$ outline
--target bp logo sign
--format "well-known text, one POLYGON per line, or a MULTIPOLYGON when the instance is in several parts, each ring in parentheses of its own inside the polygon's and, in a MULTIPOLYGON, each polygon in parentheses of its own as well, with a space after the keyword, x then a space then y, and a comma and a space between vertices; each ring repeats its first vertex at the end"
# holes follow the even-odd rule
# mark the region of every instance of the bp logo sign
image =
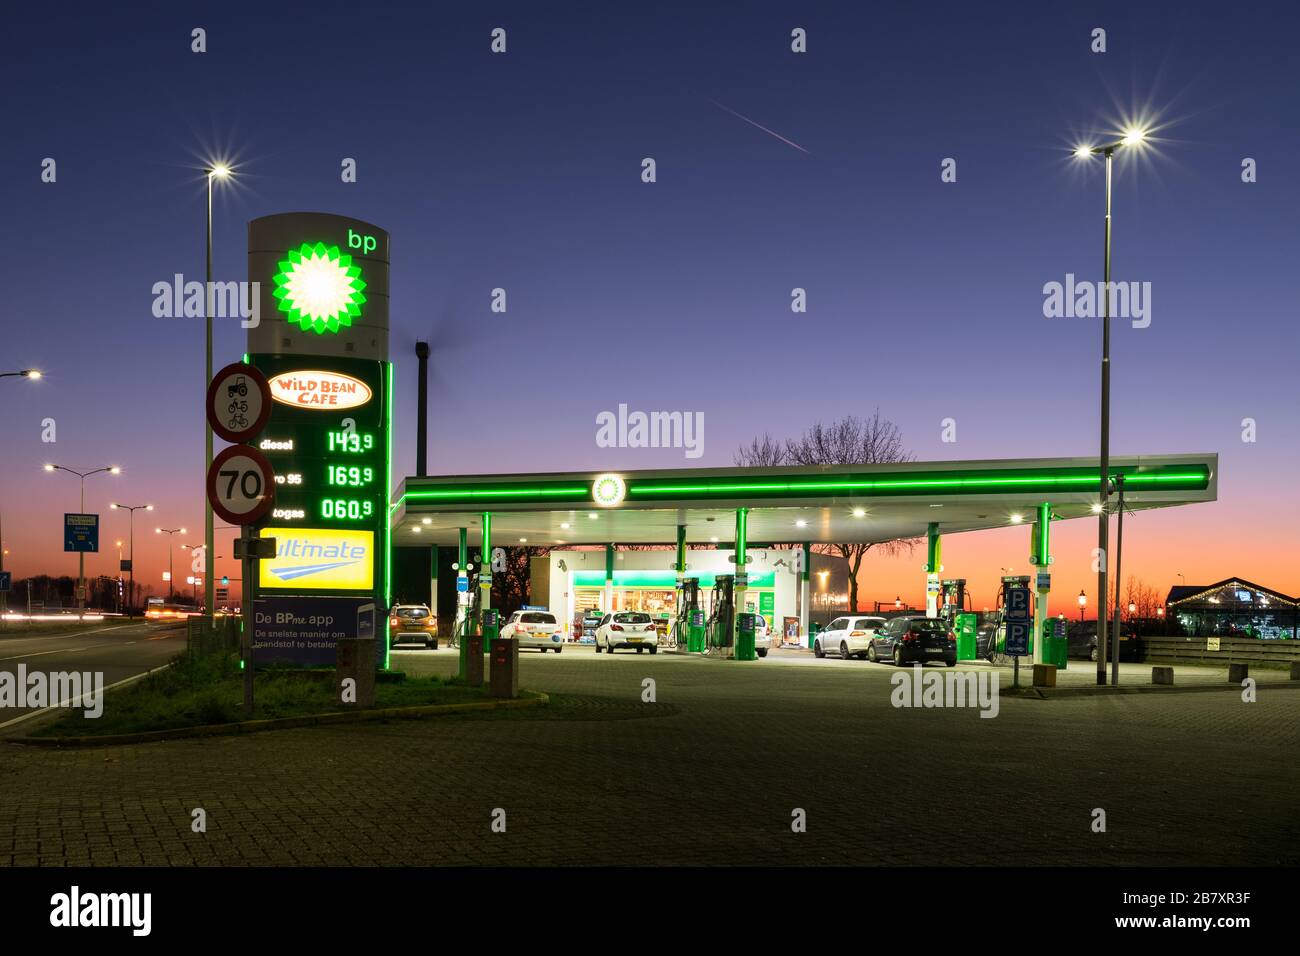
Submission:
POLYGON ((612 507, 618 505, 624 500, 626 493, 626 485, 623 479, 619 476, 611 474, 605 474, 597 477, 593 483, 592 494, 594 502, 601 507, 612 507))
POLYGON ((289 249, 286 259, 278 263, 278 271, 274 277, 275 289, 273 293, 288 321, 305 331, 313 331, 319 334, 336 333, 342 328, 350 327, 366 301, 363 291, 366 287, 360 267, 354 264, 350 255, 341 253, 338 245, 303 243, 298 249, 289 249))

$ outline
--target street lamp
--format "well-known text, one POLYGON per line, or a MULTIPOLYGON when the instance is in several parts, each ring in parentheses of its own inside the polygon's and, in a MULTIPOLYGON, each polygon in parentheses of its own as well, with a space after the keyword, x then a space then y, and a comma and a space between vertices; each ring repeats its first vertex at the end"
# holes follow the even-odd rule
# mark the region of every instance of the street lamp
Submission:
MULTIPOLYGON (((1110 313, 1112 169, 1114 151, 1123 146, 1131 147, 1140 145, 1145 140, 1145 132, 1130 128, 1118 141, 1102 146, 1080 146, 1075 151, 1075 157, 1088 158, 1101 153, 1105 161, 1104 276, 1103 295, 1103 332, 1101 378, 1099 490, 1099 514, 1098 546, 1101 557, 1098 573, 1099 585, 1097 685, 1106 684, 1107 614, 1108 583, 1107 579, 1109 516, 1106 508, 1109 493, 1110 361, 1110 313)), ((1111 679, 1117 684, 1118 676, 1116 668, 1111 679)))
POLYGON ((153 504, 130 506, 117 503, 110 503, 110 510, 129 510, 129 542, 128 559, 131 565, 129 577, 129 588, 127 597, 128 617, 133 617, 134 581, 133 536, 133 526, 134 510, 140 510, 153 511, 153 504))
MULTIPOLYGON (((204 547, 202 545, 181 544, 182 550, 189 550, 192 554, 196 549, 204 547)), ((193 595, 195 603, 197 604, 197 584, 198 586, 197 573, 192 576, 194 590, 193 595)), ((204 554, 205 560, 205 568, 203 574, 205 581, 207 576, 206 559, 207 554, 205 550, 204 554)))
POLYGON ((1087 603, 1087 596, 1082 588, 1077 598, 1079 609, 1081 626, 1083 624, 1084 620, 1085 611, 1087 603))
POLYGON ((23 377, 32 380, 38 380, 42 377, 42 373, 36 369, 25 369, 20 371, 0 373, 0 378, 9 377, 23 377))
MULTIPOLYGON (((82 473, 60 465, 46 463, 43 469, 48 472, 64 471, 77 476, 80 480, 80 513, 84 513, 84 483, 86 478, 92 475, 100 473, 120 474, 120 466, 107 466, 82 473)), ((85 603, 84 552, 79 550, 79 570, 77 594, 79 617, 84 617, 85 603)))
POLYGON ((166 533, 169 538, 169 564, 168 579, 169 587, 168 600, 174 595, 175 589, 174 567, 172 557, 173 554, 172 549, 173 537, 175 533, 187 534, 187 529, 183 527, 172 529, 168 529, 157 527, 156 533, 161 534, 166 533))
MULTIPOLYGON (((205 394, 213 374, 213 346, 212 285, 213 281, 212 224, 212 196, 214 179, 225 180, 231 176, 231 169, 223 163, 215 162, 205 168, 207 193, 205 311, 205 373, 202 384, 205 394)), ((213 433, 204 407, 205 448, 204 493, 205 530, 204 535, 205 559, 214 552, 214 520, 212 507, 206 496, 206 477, 213 460, 213 433)), ((208 625, 212 623, 213 589, 211 575, 205 572, 205 608, 208 625)))

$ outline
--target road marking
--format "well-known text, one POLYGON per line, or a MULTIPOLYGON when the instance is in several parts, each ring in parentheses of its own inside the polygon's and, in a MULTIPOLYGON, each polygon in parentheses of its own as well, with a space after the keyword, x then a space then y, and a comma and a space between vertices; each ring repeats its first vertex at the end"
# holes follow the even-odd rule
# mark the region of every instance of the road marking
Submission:
POLYGON ((78 651, 95 647, 99 647, 99 645, 91 645, 86 647, 67 649, 61 649, 21 655, 5 658, 0 658, 0 662, 14 660, 21 660, 33 657, 44 656, 52 654, 73 653, 78 651))
MULTIPOLYGON (((75 701, 65 701, 58 705, 51 705, 28 713, 0 724, 0 730, 60 707, 75 708, 75 701)), ((169 663, 129 677, 102 688, 100 693, 105 693, 110 690, 132 682, 137 681, 171 665, 169 663)), ((81 701, 93 691, 80 696, 76 701, 81 701)))

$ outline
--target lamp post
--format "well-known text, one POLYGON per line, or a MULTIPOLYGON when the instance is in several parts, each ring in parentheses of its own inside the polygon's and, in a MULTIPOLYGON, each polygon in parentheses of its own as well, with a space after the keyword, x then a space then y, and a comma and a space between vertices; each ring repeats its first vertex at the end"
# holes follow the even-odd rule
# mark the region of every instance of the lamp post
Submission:
POLYGON ((38 380, 42 377, 42 373, 38 370, 34 369, 25 369, 20 371, 0 373, 0 378, 9 377, 22 377, 31 380, 38 380))
POLYGON ((1110 309, 1112 168, 1114 151, 1122 146, 1137 146, 1145 137, 1144 131, 1130 130, 1119 141, 1100 147, 1081 146, 1075 150, 1076 157, 1087 158, 1100 153, 1105 161, 1104 272, 1103 301, 1103 327, 1100 412, 1099 511, 1098 547, 1101 558, 1098 571, 1099 584, 1097 685, 1106 684, 1106 645, 1108 582, 1107 567, 1109 559, 1108 548, 1109 517, 1107 507, 1109 490, 1110 364, 1110 309))
POLYGON ((131 565, 129 576, 129 581, 127 599, 128 617, 133 617, 134 583, 133 534, 133 519, 135 510, 142 510, 153 511, 153 504, 130 506, 112 502, 109 509, 118 510, 129 510, 129 538, 128 559, 131 565))
MULTIPOLYGON (((43 469, 48 472, 64 471, 79 477, 80 481, 80 513, 84 513, 84 484, 87 477, 100 473, 120 474, 120 466, 106 466, 83 473, 55 464, 46 464, 43 469)), ((84 550, 79 555, 79 569, 77 593, 77 601, 79 617, 84 617, 85 603, 84 550)))
POLYGON ((1081 626, 1084 622, 1084 618, 1087 601, 1087 597, 1085 592, 1082 588, 1077 598, 1079 609, 1081 626))
POLYGON ((156 533, 161 534, 166 533, 169 538, 169 559, 168 582, 169 586, 168 597, 169 602, 175 591, 175 584, 172 546, 174 533, 187 533, 187 529, 183 527, 174 529, 168 529, 157 527, 156 533))
MULTIPOLYGON (((193 583, 193 598, 196 604, 198 599, 197 594, 197 590, 198 582, 196 573, 191 575, 193 583)), ((181 546, 183 550, 189 550, 192 554, 196 549, 204 547, 200 545, 183 544, 181 546)), ((205 563, 205 568, 203 575, 205 582, 205 590, 206 588, 206 579, 207 575, 206 566, 206 561, 207 555, 205 551, 204 555, 205 563)))
MULTIPOLYGON (((205 373, 202 384, 205 395, 213 373, 212 259, 212 196, 214 179, 226 179, 230 174, 229 166, 219 163, 215 163, 205 169, 207 192, 205 312, 205 373)), ((204 534, 205 562, 214 551, 214 514, 206 493, 206 477, 213 460, 213 432, 207 420, 205 397, 204 406, 205 453, 205 466, 203 475, 205 530, 204 534)), ((205 563, 205 616, 210 626, 213 619, 213 603, 214 597, 211 573, 207 573, 205 563)))

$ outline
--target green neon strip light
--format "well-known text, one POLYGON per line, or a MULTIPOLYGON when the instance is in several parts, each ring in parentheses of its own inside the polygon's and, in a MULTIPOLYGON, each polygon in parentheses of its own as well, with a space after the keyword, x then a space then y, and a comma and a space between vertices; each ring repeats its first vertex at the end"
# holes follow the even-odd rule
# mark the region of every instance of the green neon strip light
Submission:
MULTIPOLYGON (((748 493, 794 493, 813 491, 961 490, 1005 486, 1008 491, 1019 490, 1027 486, 1052 488, 1071 487, 1088 489, 1099 484, 1099 476, 1095 473, 1079 475, 1051 475, 942 478, 915 478, 852 479, 774 482, 733 482, 723 481, 688 484, 651 484, 647 482, 633 483, 628 490, 628 497, 672 494, 699 495, 718 495, 741 492, 748 493)), ((1134 474, 1125 476, 1126 485, 1153 484, 1183 484, 1194 489, 1208 486, 1208 469, 1167 474, 1134 474)))
MULTIPOLYGON (((874 477, 850 474, 840 477, 740 480, 722 478, 690 482, 659 479, 635 479, 628 482, 627 500, 673 496, 696 498, 748 496, 754 498, 806 497, 849 494, 889 495, 962 493, 1001 494, 1032 492, 1090 491, 1099 485, 1098 471, 1086 466, 1035 471, 984 471, 961 474, 916 472, 874 477)), ((446 503, 529 500, 565 503, 577 500, 589 502, 592 494, 589 484, 552 483, 517 484, 447 485, 408 490, 398 504, 407 500, 446 503)), ((1137 490, 1205 490, 1209 485, 1209 467, 1195 465, 1177 465, 1132 472, 1119 467, 1114 473, 1124 475, 1127 486, 1137 490)))
POLYGON ((578 496, 586 499, 590 499, 590 487, 584 486, 563 486, 548 488, 470 488, 462 487, 443 489, 421 489, 406 492, 402 499, 410 498, 417 500, 440 499, 471 499, 540 497, 545 496, 578 496))
MULTIPOLYGON (((389 362, 387 366, 385 406, 386 442, 385 497, 391 495, 392 487, 392 428, 395 365, 389 362)), ((384 553, 385 557, 383 586, 385 623, 384 627, 386 638, 390 634, 386 620, 388 611, 391 607, 391 591, 392 537, 388 522, 384 521, 381 527, 381 533, 384 538, 384 553)), ((391 640, 386 639, 384 670, 390 669, 391 647, 391 640)))

